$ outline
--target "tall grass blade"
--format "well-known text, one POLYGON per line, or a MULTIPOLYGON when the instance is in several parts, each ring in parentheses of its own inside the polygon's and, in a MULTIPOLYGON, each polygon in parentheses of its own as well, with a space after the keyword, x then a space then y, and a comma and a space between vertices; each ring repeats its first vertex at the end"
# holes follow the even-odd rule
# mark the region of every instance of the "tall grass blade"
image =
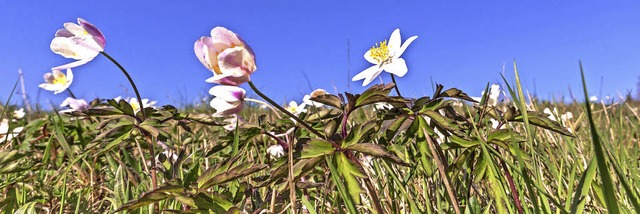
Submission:
POLYGON ((608 167, 606 163, 606 159, 600 140, 600 138, 595 127, 587 89, 586 84, 582 62, 580 60, 580 69, 585 100, 586 115, 590 126, 590 132, 595 154, 599 172, 602 180, 602 189, 606 207, 609 213, 615 214, 619 213, 619 210, 616 197, 612 179, 610 175, 608 167))

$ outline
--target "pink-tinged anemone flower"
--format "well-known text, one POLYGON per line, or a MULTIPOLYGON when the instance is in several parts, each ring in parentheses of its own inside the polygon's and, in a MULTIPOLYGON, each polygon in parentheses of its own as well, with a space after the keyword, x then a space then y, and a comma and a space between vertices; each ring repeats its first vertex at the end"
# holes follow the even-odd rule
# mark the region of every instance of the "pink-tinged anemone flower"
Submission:
POLYGON ((53 91, 55 95, 56 94, 60 93, 67 89, 69 87, 73 80, 73 73, 70 68, 68 68, 66 74, 66 75, 60 71, 58 70, 54 70, 50 73, 46 73, 44 76, 45 83, 40 84, 39 87, 49 91, 53 91))
POLYGON ((71 108, 69 109, 68 109, 60 111, 60 113, 64 113, 78 111, 83 111, 89 109, 91 106, 83 99, 76 99, 69 97, 68 97, 61 103, 60 107, 64 107, 68 106, 71 108))
POLYGON ((51 42, 50 47, 53 52, 61 55, 66 58, 70 58, 78 60, 74 62, 53 68, 52 70, 58 70, 76 67, 87 63, 97 56, 100 52, 104 51, 104 49, 106 42, 104 35, 92 24, 81 18, 78 18, 78 24, 68 22, 64 24, 64 29, 61 29, 56 32, 55 37, 51 42))
POLYGON ((220 117, 235 114, 240 111, 244 108, 244 100, 246 91, 244 89, 234 86, 219 85, 212 87, 208 92, 216 98, 211 100, 210 105, 217 111, 212 115, 215 117, 220 117))
POLYGON ((214 76, 206 80, 206 82, 215 83, 226 85, 237 86, 250 80, 249 76, 256 70, 255 56, 251 48, 237 35, 231 31, 223 27, 216 27, 211 30, 211 37, 204 36, 195 42, 194 47, 195 54, 203 65, 213 72, 214 76))
POLYGON ((403 43, 401 41, 400 30, 396 28, 390 36, 388 45, 386 40, 379 43, 378 47, 373 47, 363 55, 366 60, 374 65, 361 72, 352 78, 352 81, 356 81, 364 79, 363 86, 369 85, 383 70, 400 77, 404 76, 408 70, 405 60, 400 57, 406 49, 418 36, 413 36, 409 38, 403 43))

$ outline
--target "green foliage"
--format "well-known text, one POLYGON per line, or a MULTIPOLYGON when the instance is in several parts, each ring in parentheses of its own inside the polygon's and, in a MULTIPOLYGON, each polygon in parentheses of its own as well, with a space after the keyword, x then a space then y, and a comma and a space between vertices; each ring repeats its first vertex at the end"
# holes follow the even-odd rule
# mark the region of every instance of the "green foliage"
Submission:
MULTIPOLYGON (((458 211, 466 213, 538 213, 580 213, 631 212, 639 208, 638 193, 640 180, 637 137, 638 124, 637 103, 622 103, 607 105, 552 103, 525 99, 518 80, 514 89, 506 82, 510 96, 494 106, 486 94, 479 103, 460 90, 436 85, 433 95, 414 99, 390 95, 395 85, 374 85, 361 94, 319 95, 311 99, 326 106, 309 108, 299 116, 313 131, 288 115, 249 106, 240 115, 244 120, 232 131, 225 130, 222 125, 234 125, 212 116, 209 108, 179 109, 172 106, 144 109, 145 117, 124 101, 93 101, 91 109, 62 114, 41 112, 10 122, 12 127, 24 127, 20 134, 0 146, 0 213, 40 213, 49 211, 71 213, 153 213, 228 213, 276 211, 295 208, 297 212, 322 213, 454 213, 458 211), (555 107, 564 112, 572 112, 578 117, 567 121, 541 113, 545 107, 555 107), (282 146, 284 155, 273 156, 266 151, 274 145, 282 146), (374 105, 381 103, 391 104, 383 109, 374 105)), ((2 108, 5 119, 13 107, 7 106, 2 108)))

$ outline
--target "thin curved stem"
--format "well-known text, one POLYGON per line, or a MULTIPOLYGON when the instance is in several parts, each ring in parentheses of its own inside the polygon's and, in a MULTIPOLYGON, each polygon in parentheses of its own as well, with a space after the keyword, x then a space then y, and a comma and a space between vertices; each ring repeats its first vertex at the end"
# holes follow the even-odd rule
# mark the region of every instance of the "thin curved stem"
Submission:
POLYGON ((247 82, 254 92, 255 92, 273 106, 275 107, 282 112, 286 114, 295 120, 309 131, 316 135, 320 137, 325 138, 325 136, 316 130, 312 128, 312 127, 302 120, 276 103, 268 97, 259 91, 251 81, 247 82))
POLYGON ((247 98, 243 99, 246 101, 248 101, 258 103, 266 106, 274 112, 278 118, 282 118, 281 117, 278 113, 278 112, 274 107, 267 103, 263 101, 255 99, 247 98))
POLYGON ((77 99, 77 97, 73 94, 75 93, 71 93, 73 92, 68 88, 66 89, 69 94, 73 99, 77 99))
POLYGON ((393 81, 396 92, 399 97, 403 97, 402 96, 400 93, 397 83, 395 79, 394 74, 391 74, 390 72, 391 79, 392 77, 392 83, 393 81))
POLYGON ((138 90, 134 82, 129 74, 123 66, 121 65, 113 58, 105 52, 101 51, 100 53, 106 57, 120 69, 124 74, 127 78, 131 85, 136 95, 141 112, 142 117, 141 119, 142 121, 146 120, 146 113, 145 113, 143 104, 142 99, 138 90))

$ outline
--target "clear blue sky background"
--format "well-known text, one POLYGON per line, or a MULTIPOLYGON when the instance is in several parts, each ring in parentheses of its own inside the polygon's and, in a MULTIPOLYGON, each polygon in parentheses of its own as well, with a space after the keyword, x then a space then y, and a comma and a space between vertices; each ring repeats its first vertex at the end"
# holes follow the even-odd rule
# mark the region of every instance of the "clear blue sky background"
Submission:
MULTIPOLYGON (((387 39, 394 28, 400 28, 403 40, 413 35, 420 36, 403 55, 408 64, 409 73, 397 82, 404 96, 419 96, 432 94, 431 80, 449 87, 457 87, 473 96, 479 96, 487 82, 501 82, 500 74, 506 64, 506 78, 513 80, 513 59, 517 61, 525 87, 545 99, 567 96, 570 88, 576 96, 581 96, 578 60, 583 60, 591 94, 616 96, 631 91, 634 96, 640 68, 640 1, 404 1, 170 1, 104 1, 88 3, 84 1, 25 1, 5 1, 0 4, 0 20, 3 26, 0 32, 0 99, 7 100, 19 68, 24 71, 27 91, 32 102, 38 100, 46 106, 59 104, 67 95, 38 90, 38 85, 43 81, 42 75, 53 67, 73 61, 50 52, 49 45, 56 30, 62 28, 63 22, 74 22, 79 16, 93 23, 105 34, 107 40, 106 51, 128 69, 144 97, 158 100, 160 105, 192 103, 199 98, 212 98, 206 93, 213 85, 203 81, 213 74, 199 62, 193 52, 193 44, 199 37, 207 35, 214 26, 224 26, 242 36, 256 53, 258 69, 251 78, 263 92, 281 102, 300 99, 315 88, 323 88, 332 93, 348 91, 362 92, 361 82, 350 82, 351 77, 371 65, 361 57, 375 43, 387 39)), ((134 96, 123 74, 104 57, 100 56, 95 60, 74 70, 75 78, 71 88, 78 97, 88 99, 134 96)), ((383 73, 383 82, 390 82, 389 74, 383 73)), ((12 104, 21 103, 20 97, 14 97, 12 104)))

